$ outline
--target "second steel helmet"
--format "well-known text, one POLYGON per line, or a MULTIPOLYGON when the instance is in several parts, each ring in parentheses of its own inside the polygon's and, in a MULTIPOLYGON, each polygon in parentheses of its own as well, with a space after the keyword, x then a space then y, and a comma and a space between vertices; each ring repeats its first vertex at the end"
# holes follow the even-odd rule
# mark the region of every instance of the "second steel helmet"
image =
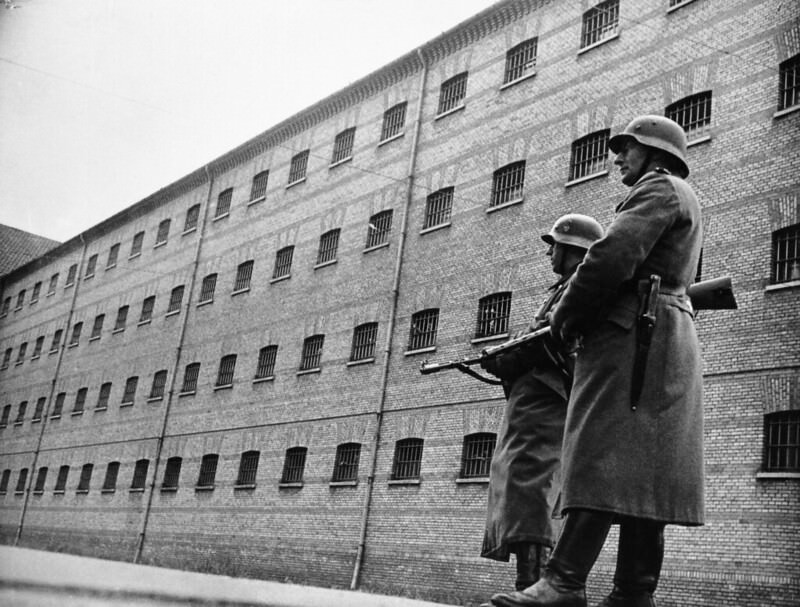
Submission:
POLYGON ((560 217, 555 223, 549 233, 542 235, 542 240, 549 244, 560 243, 588 249, 592 243, 604 236, 604 231, 602 227, 595 219, 586 215, 571 213, 560 217))
POLYGON ((655 115, 643 115, 632 120, 621 133, 614 136, 609 140, 608 146, 614 153, 618 153, 622 147, 626 139, 632 139, 643 145, 658 149, 668 153, 677 160, 681 167, 680 177, 685 178, 690 173, 686 159, 687 139, 684 129, 676 122, 663 116, 655 115))

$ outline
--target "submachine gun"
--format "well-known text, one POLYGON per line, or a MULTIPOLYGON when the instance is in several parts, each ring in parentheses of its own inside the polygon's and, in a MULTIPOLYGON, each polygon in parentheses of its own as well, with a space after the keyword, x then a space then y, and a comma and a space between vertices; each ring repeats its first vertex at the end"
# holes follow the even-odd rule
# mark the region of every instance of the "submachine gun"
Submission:
MULTIPOLYGON (((485 348, 477 354, 457 360, 438 362, 423 361, 420 366, 421 374, 426 375, 450 369, 455 369, 489 384, 500 385, 503 381, 484 376, 473 369, 472 365, 479 365, 485 361, 507 352, 532 346, 534 342, 541 341, 546 349, 552 351, 549 325, 538 329, 499 344, 485 348)), ((694 311, 705 310, 737 309, 737 305, 732 288, 730 277, 721 277, 693 283, 686 289, 694 311)))

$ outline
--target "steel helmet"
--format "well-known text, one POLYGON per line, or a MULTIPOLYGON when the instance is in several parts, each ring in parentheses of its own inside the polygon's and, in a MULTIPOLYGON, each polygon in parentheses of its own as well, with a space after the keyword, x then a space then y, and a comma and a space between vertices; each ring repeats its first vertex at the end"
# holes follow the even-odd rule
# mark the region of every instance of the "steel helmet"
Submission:
POLYGON ((622 132, 609 140, 608 146, 614 153, 618 153, 622 147, 626 139, 632 139, 643 145, 658 149, 668 153, 678 161, 683 171, 679 174, 683 179, 689 175, 689 169, 686 161, 687 139, 684 129, 676 122, 663 116, 655 115, 643 115, 632 120, 622 132))
POLYGON ((550 232, 541 236, 542 240, 551 245, 558 243, 575 246, 588 249, 592 243, 604 236, 604 231, 602 227, 596 220, 589 216, 580 214, 570 213, 557 219, 550 232))

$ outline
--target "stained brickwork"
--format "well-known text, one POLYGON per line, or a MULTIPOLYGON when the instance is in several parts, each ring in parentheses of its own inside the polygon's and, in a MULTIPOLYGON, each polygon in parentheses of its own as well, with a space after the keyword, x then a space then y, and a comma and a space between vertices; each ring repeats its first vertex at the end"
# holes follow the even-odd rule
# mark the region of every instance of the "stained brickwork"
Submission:
MULTIPOLYGON (((569 183, 572 143, 594 132, 618 132, 636 114, 655 113, 690 95, 712 91, 711 122, 689 149, 690 178, 705 212, 702 278, 731 275, 740 309, 698 313, 705 368, 707 526, 696 529, 669 527, 660 605, 795 605, 800 599, 798 528, 799 471, 764 473, 765 414, 798 410, 800 356, 799 281, 771 284, 772 233, 800 223, 799 106, 778 112, 778 64, 800 53, 800 6, 776 0, 687 1, 670 10, 667 0, 620 0, 617 31, 590 49, 579 49, 583 14, 596 2, 507 0, 321 102, 3 278, 2 300, 43 281, 42 297, 0 317, 0 356, 11 348, 11 363, 0 371, 0 406, 12 405, 8 424, 0 430, 0 469, 9 471, 7 489, 0 497, 0 538, 7 543, 280 581, 367 589, 472 605, 512 583, 513 566, 480 559, 487 481, 460 477, 464 436, 498 432, 503 393, 458 374, 420 375, 420 361, 471 355, 527 325, 553 276, 540 237, 564 212, 588 213, 607 225, 625 191, 611 165, 569 183), (508 333, 476 338, 478 301, 496 293, 512 293, 508 333), (537 62, 517 80, 503 85, 506 51, 537 36, 537 62), (419 478, 392 477, 397 441, 423 439, 419 478), (412 315, 438 310, 434 345, 412 351, 412 315), (525 163, 524 184, 497 201, 493 175, 513 163, 525 163), (428 194, 454 188, 448 220, 424 227, 428 194), (333 482, 338 445, 358 449, 357 480, 333 482), (352 361, 354 329, 366 323, 378 324, 372 356, 352 361), (467 73, 463 98, 439 114, 442 84, 467 73), (307 448, 302 474, 288 482, 284 474, 287 449, 307 448), (242 453, 259 452, 255 484, 237 484, 242 453), (385 113, 406 102, 402 127, 383 142, 385 113), (272 374, 256 378, 259 350, 278 346, 272 374), (333 160, 335 137, 353 128, 352 156, 333 160), (305 364, 303 343, 313 335, 322 345, 319 363, 305 364), (319 263, 320 237, 339 229, 338 246, 319 263), (219 456, 212 483, 198 482, 205 455, 219 456), (120 462, 115 489, 103 489, 108 462, 120 462), (292 159, 308 149, 306 172, 289 177, 292 159), (88 494, 77 491, 81 468, 94 463, 88 494), (164 395, 150 398, 157 372, 167 371, 164 395), (185 286, 179 311, 166 313, 171 292, 185 286), (221 360, 236 355, 231 380, 221 378, 221 360), (122 402, 127 380, 138 377, 132 405, 122 402), (252 261, 250 280, 236 285, 237 267, 252 261), (203 280, 217 275, 213 296, 199 297, 203 280), (46 396, 47 414, 33 421, 34 403, 46 396), (166 244, 155 243, 163 220, 171 219, 166 244), (89 338, 99 314, 106 314, 99 340, 89 338), (73 411, 79 389, 88 388, 83 412, 73 411), (102 385, 111 382, 107 407, 97 406, 102 385), (151 319, 141 320, 145 300, 155 296, 151 319), (67 346, 77 322, 84 324, 77 346, 67 346), (43 492, 34 491, 40 468, 48 468, 43 492), (64 286, 71 264, 81 266, 74 284, 64 286), (198 363, 196 385, 186 381, 186 367, 198 363), (56 491, 59 469, 70 466, 65 486, 56 491), (140 253, 131 255, 135 234, 145 232, 140 253), (128 305, 125 327, 116 330, 118 310, 128 305), (86 262, 98 256, 94 277, 85 277, 86 262), (32 360, 33 343, 44 335, 44 350, 32 360), (15 492, 21 469, 29 469, 25 488, 15 492), (22 401, 29 402, 22 423, 14 423, 22 401), (147 476, 136 481, 134 471, 146 460, 147 476), (60 274, 53 295, 45 293, 55 272, 60 274), (60 345, 50 348, 56 329, 64 331, 60 345), (28 342, 27 355, 16 365, 19 346, 28 342), (51 415, 62 392, 63 411, 51 415), (375 217, 390 211, 391 225, 375 217), (116 264, 108 255, 119 244, 116 264)), ((613 532, 589 581, 592 599, 609 590, 617 541, 613 532)))

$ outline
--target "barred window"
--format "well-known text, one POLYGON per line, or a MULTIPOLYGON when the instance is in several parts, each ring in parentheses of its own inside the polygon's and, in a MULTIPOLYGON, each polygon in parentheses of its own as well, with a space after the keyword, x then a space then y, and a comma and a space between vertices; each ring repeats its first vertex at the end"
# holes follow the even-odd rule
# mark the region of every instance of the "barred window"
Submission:
POLYGON ((331 164, 339 163, 352 157, 354 144, 355 127, 347 129, 336 135, 332 155, 331 164))
POLYGON ((28 472, 28 468, 24 468, 20 470, 17 483, 15 490, 15 493, 19 494, 24 492, 27 480, 28 472))
POLYGON ((106 492, 112 492, 116 490, 117 479, 120 466, 120 462, 111 462, 107 464, 106 472, 101 491, 106 492))
POLYGON ((370 322, 358 326, 354 328, 350 361, 368 360, 374 358, 377 335, 378 322, 370 322))
POLYGON ((276 254, 274 269, 273 274, 273 279, 287 277, 290 275, 294 246, 290 245, 279 250, 276 254))
POLYGON ((490 207, 494 207, 522 200, 524 193, 524 182, 525 176, 526 160, 515 162, 500 168, 494 172, 493 177, 492 197, 490 203, 490 207))
POLYGON ((96 316, 94 322, 91 334, 89 339, 96 339, 101 337, 102 330, 104 322, 105 314, 101 314, 96 316))
POLYGON ((489 476, 490 464, 496 442, 496 434, 492 433, 476 433, 465 436, 463 443, 460 478, 468 478, 485 477, 489 476))
POLYGON ((63 329, 57 329, 54 334, 50 349, 51 352, 56 352, 61 344, 61 340, 63 333, 63 329))
POLYGON ((85 408, 85 404, 88 393, 88 387, 82 387, 77 391, 72 413, 75 414, 83 413, 85 408))
POLYGON ((483 297, 479 300, 478 313, 475 334, 475 338, 480 338, 508 333, 511 302, 511 292, 502 292, 483 297))
POLYGON ((11 469, 5 469, 2 473, 2 477, 0 477, 0 494, 5 495, 7 491, 10 479, 11 473, 11 469))
POLYGON ((133 257, 140 254, 142 249, 145 232, 141 231, 134 235, 130 252, 129 257, 133 257))
POLYGON ((139 323, 143 323, 151 320, 155 304, 155 295, 144 298, 139 319, 139 323))
POLYGON ((392 480, 399 480, 418 479, 420 475, 421 464, 423 448, 423 439, 417 438, 407 438, 396 442, 391 476, 392 480))
POLYGON ((45 337, 43 335, 38 337, 37 338, 35 344, 34 350, 32 354, 32 358, 37 358, 40 356, 43 349, 44 341, 45 337))
POLYGON ((260 348, 259 353, 256 372, 255 375, 255 379, 262 379, 271 377, 274 375, 274 371, 278 349, 278 345, 270 345, 260 348))
POLYGON ((336 260, 338 246, 340 233, 340 229, 334 229, 322 234, 320 238, 317 262, 318 265, 334 261, 336 260))
POLYGON ((8 368, 13 351, 13 348, 7 348, 5 351, 2 365, 0 368, 4 369, 8 368))
POLYGON ((155 245, 163 244, 167 242, 171 220, 169 219, 165 219, 160 222, 158 228, 157 232, 155 245))
POLYGON ((325 335, 314 335, 305 339, 303 345, 300 367, 300 371, 315 369, 320 368, 324 339, 325 335))
POLYGON ((181 393, 191 393, 196 392, 200 368, 200 362, 194 362, 185 366, 183 381, 181 389, 181 393))
POLYGON ((15 420, 15 424, 19 424, 23 423, 25 415, 27 409, 28 401, 22 401, 19 406, 17 416, 15 420))
POLYGON ((779 87, 779 110, 787 109, 800 104, 800 54, 799 54, 781 63, 779 67, 779 76, 780 80, 779 87))
POLYGON ((83 323, 78 321, 73 327, 72 333, 69 346, 74 346, 78 344, 82 330, 83 323))
POLYGON ((435 346, 438 326, 439 309, 427 309, 418 312, 412 315, 408 345, 408 351, 412 351, 435 346))
POLYGON ((171 292, 170 299, 168 304, 167 313, 168 314, 180 311, 183 294, 185 289, 184 285, 180 285, 173 288, 171 292))
POLYGON ((234 354, 224 356, 221 360, 218 371, 218 375, 216 385, 218 387, 225 386, 229 386, 233 384, 234 374, 237 355, 234 354))
POLYGON ((763 470, 769 472, 800 472, 800 410, 785 410, 764 415, 764 453, 763 470))
POLYGON ((228 188, 220 193, 217 199, 217 203, 215 211, 215 218, 223 217, 229 213, 232 200, 233 188, 228 188))
POLYGON ((269 171, 265 170, 256 174, 253 178, 251 187, 250 200, 251 203, 264 199, 266 197, 266 193, 268 181, 269 171))
POLYGON ((427 229, 433 227, 447 224, 450 220, 453 202, 454 188, 448 187, 434 192, 427 196, 424 222, 423 229, 427 229))
POLYGON ((136 461, 130 489, 134 490, 143 489, 145 488, 146 481, 149 467, 149 459, 141 459, 136 461))
POLYGON ((74 284, 77 273, 77 264, 73 264, 69 267, 65 287, 70 286, 74 284))
POLYGON ((116 243, 110 247, 108 255, 106 269, 109 269, 115 267, 117 263, 120 246, 120 243, 116 243))
POLYGON ((260 455, 260 451, 251 450, 242 453, 236 483, 237 486, 255 486, 260 455))
POLYGON ((17 301, 15 308, 15 310, 20 310, 23 306, 26 293, 26 289, 22 289, 18 294, 17 301))
POLYGON ((154 374, 149 399, 162 399, 164 395, 167 378, 167 370, 159 370, 154 374))
POLYGON ((32 421, 37 421, 41 420, 44 414, 44 408, 46 404, 46 397, 40 397, 37 401, 32 419, 32 421))
POLYGON ((27 348, 27 342, 23 342, 19 347, 18 356, 16 363, 21 365, 24 360, 27 348))
POLYGON ((125 329, 129 307, 128 305, 124 305, 119 308, 115 322, 114 331, 121 331, 125 329))
POLYGON ((70 469, 69 464, 60 466, 56 481, 54 488, 54 492, 63 492, 65 491, 69 473, 70 469))
POLYGON ((708 134, 711 123, 712 91, 708 91, 689 96, 666 107, 665 115, 682 126, 689 140, 701 138, 708 134))
POLYGON ((347 443, 337 446, 334 468, 331 482, 353 481, 357 480, 360 455, 361 445, 357 443, 347 443))
POLYGON ((178 488, 180 474, 182 463, 182 457, 170 457, 167 461, 161 487, 162 490, 174 490, 178 488))
POLYGON ((457 108, 463 106, 466 93, 468 74, 466 71, 453 77, 442 83, 440 90, 440 94, 437 112, 437 116, 457 108))
POLYGON ((387 210, 376 214, 369 218, 366 245, 366 249, 373 248, 388 242, 388 237, 391 230, 393 210, 387 210))
POLYGON ((238 265, 233 291, 236 292, 248 290, 250 287, 254 264, 254 260, 248 260, 238 265))
POLYGON ((92 254, 88 259, 86 269, 84 276, 84 280, 93 277, 95 273, 98 256, 97 254, 92 254))
POLYGON ((183 231, 186 232, 196 229, 199 219, 200 208, 200 204, 195 204, 187 210, 184 225, 183 231))
POLYGON ((586 48, 602 41, 613 37, 617 34, 619 23, 619 0, 608 0, 600 3, 588 10, 583 14, 583 21, 581 43, 581 48, 586 48))
POLYGON ((212 273, 203 278, 199 299, 199 303, 209 302, 213 301, 217 277, 217 273, 212 273))
POLYGON ((302 483, 307 451, 307 447, 295 447, 287 449, 280 483, 302 483))
POLYGON ((4 406, 2 413, 2 417, 0 417, 0 427, 7 427, 10 417, 12 405, 8 404, 8 405, 4 406))
POLYGON ((3 302, 2 311, 0 311, 0 316, 6 316, 8 313, 10 309, 11 301, 11 297, 9 296, 5 298, 3 302))
POLYGON ((112 386, 112 382, 107 382, 102 384, 99 391, 97 403, 95 408, 98 410, 102 410, 107 409, 108 403, 110 396, 112 386))
MULTIPOLYGON (((51 295, 55 293, 57 286, 59 275, 59 273, 56 273, 51 276, 48 287, 48 295, 51 295)), ((7 309, 4 305, 4 312, 7 312, 7 309)))
POLYGON ((31 304, 32 304, 38 301, 41 291, 42 283, 43 282, 39 281, 35 283, 31 296, 31 304))
POLYGON ((506 53, 506 57, 504 77, 504 84, 510 83, 532 74, 535 73, 537 54, 538 38, 532 38, 521 43, 513 47, 506 53))
POLYGON ((90 487, 91 479, 93 471, 93 464, 89 463, 83 465, 81 471, 78 485, 76 489, 76 493, 89 493, 90 487))
POLYGON ((219 458, 218 454, 206 454, 202 457, 200 470, 196 486, 197 488, 212 489, 214 488, 216 472, 219 458))
POLYGON ((60 417, 62 413, 64 404, 66 397, 66 392, 58 393, 54 402, 53 409, 51 413, 51 417, 60 417))
POLYGON ((124 392, 122 397, 121 404, 133 404, 137 387, 138 381, 138 376, 131 376, 126 381, 124 392))
POLYGON ((382 142, 399 135, 403 132, 406 114, 407 102, 402 102, 390 108, 384 112, 380 141, 382 142))
POLYGON ((800 281, 800 224, 796 224, 776 231, 772 235, 771 284, 777 284, 787 282, 800 281))
POLYGON ((309 150, 305 150, 292 157, 290 167, 288 182, 289 185, 304 180, 306 176, 307 166, 309 155, 309 150))
POLYGON ((573 142, 571 152, 569 180, 573 181, 588 176, 601 173, 607 170, 607 166, 609 131, 605 129, 588 135, 573 142))
POLYGON ((39 468, 36 479, 34 488, 33 490, 35 494, 42 494, 44 491, 47 476, 48 472, 48 468, 43 466, 39 468))

